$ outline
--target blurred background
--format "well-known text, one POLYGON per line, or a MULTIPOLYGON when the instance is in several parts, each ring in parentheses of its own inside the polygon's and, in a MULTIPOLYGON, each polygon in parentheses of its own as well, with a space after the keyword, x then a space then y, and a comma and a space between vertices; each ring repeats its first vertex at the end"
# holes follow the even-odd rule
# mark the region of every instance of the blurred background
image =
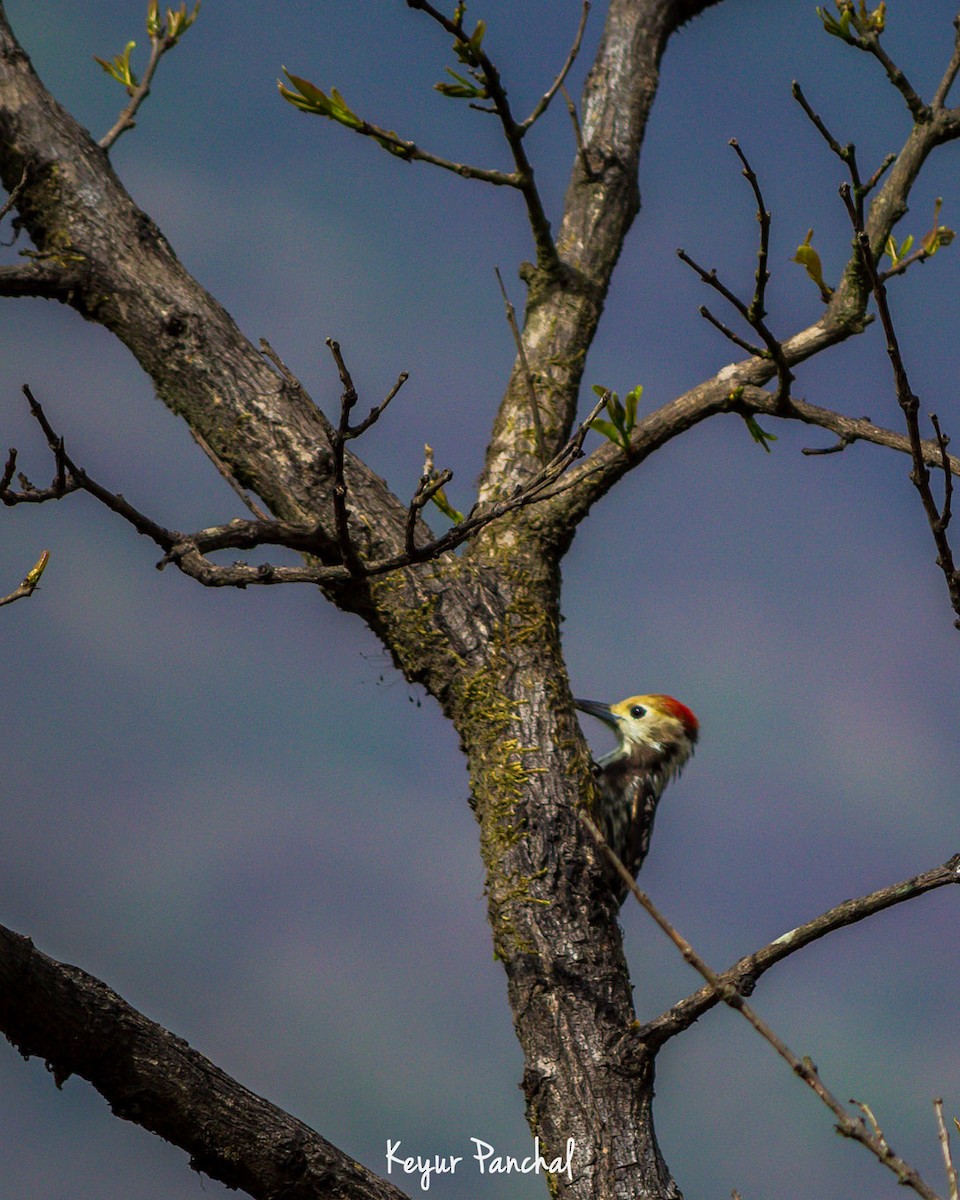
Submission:
MULTIPOLYGON (((486 923, 481 864, 458 742, 432 700, 404 682, 365 627, 306 587, 212 591, 154 565, 159 552, 86 497, 2 512, 0 591, 12 590, 45 547, 52 557, 38 594, 3 611, 0 919, 55 957, 82 966, 238 1078, 382 1174, 388 1137, 412 1154, 470 1154, 472 1136, 520 1157, 532 1149, 519 1087, 522 1065, 486 923)), ((862 444, 825 458, 800 454, 834 440, 818 430, 761 422, 779 437, 767 455, 733 416, 692 429, 627 478, 586 521, 564 565, 564 640, 574 692, 610 701, 638 691, 670 691, 692 706, 703 724, 698 755, 663 803, 643 885, 712 965, 722 967, 838 902, 940 864, 958 849, 957 633, 905 457, 862 444)), ((399 2, 206 0, 196 24, 161 65, 151 98, 111 156, 121 178, 185 263, 255 341, 266 336, 329 413, 340 387, 323 339, 339 338, 367 410, 405 369, 411 380, 360 449, 402 497, 414 493, 426 440, 455 475, 449 496, 466 509, 513 351, 493 268, 523 308, 517 265, 533 253, 518 196, 393 158, 334 124, 300 114, 277 97, 280 66, 340 92, 360 114, 454 158, 505 167, 494 121, 431 90, 455 58, 437 27, 399 2)), ((642 382, 644 410, 668 400, 738 356, 696 313, 702 302, 727 315, 674 253, 679 245, 748 297, 758 236, 753 198, 727 140, 736 136, 758 173, 773 220, 769 325, 783 336, 815 321, 821 301, 791 255, 812 226, 828 282, 838 278, 851 238, 837 190, 844 173, 788 93, 795 77, 839 140, 856 142, 864 176, 906 138, 909 114, 874 62, 824 33, 811 3, 726 2, 685 27, 669 46, 641 161, 642 211, 624 252, 584 381, 620 391, 642 382)), ((834 1093, 870 1103, 895 1148, 944 1188, 931 1099, 959 1116, 956 896, 946 888, 807 949, 763 978, 754 1003, 797 1053, 811 1055, 834 1093)), ((79 464, 164 524, 188 530, 246 514, 121 344, 53 302, 2 301, 0 439, 39 486, 53 467, 19 390, 28 382, 79 464)), ((863 1151, 834 1136, 829 1115, 734 1013, 714 1010, 660 1055, 656 1117, 664 1155, 687 1197, 894 1197, 898 1185, 863 1151)), ((0 1045, 0 1198, 215 1197, 225 1189, 190 1172, 185 1153, 116 1118, 82 1079, 64 1084, 0 1045)), ((145 0, 6 0, 6 14, 48 88, 99 138, 126 98, 94 62, 136 39, 135 68, 146 63, 145 0)), ((957 439, 958 265, 956 245, 890 287, 912 387, 957 439)), ((518 113, 532 108, 563 62, 580 16, 578 0, 479 0, 475 8, 518 113)), ((800 368, 797 395, 901 429, 880 330, 800 368)), ((890 4, 885 45, 923 95, 930 97, 953 48, 953 3, 890 4)), ((640 911, 622 915, 642 1020, 697 988, 698 980, 640 911)), ((529 137, 549 215, 557 222, 575 146, 560 102, 529 137)), ((898 235, 926 233, 941 194, 943 223, 960 228, 957 146, 931 158, 898 235)), ((542 1179, 478 1178, 470 1162, 429 1189, 440 1200, 503 1200, 544 1195, 542 1179)), ((596 3, 570 87, 577 94, 599 39, 605 5, 596 3)), ((602 729, 586 720, 597 753, 610 748, 602 729)))

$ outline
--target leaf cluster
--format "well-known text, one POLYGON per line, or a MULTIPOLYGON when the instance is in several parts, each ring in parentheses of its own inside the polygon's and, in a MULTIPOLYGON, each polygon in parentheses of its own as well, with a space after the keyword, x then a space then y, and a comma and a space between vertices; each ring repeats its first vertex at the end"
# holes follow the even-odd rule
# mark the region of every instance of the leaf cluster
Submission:
POLYGON ((868 10, 864 0, 859 0, 859 4, 856 8, 852 0, 836 0, 838 15, 836 19, 824 8, 817 7, 816 11, 822 22, 826 32, 851 44, 858 45, 861 38, 873 36, 882 33, 885 27, 886 4, 884 0, 873 10, 868 10))
POLYGON ((637 406, 643 391, 642 384, 629 391, 623 403, 616 392, 595 384, 591 390, 604 401, 604 408, 610 420, 598 417, 589 421, 589 428, 599 433, 628 454, 630 435, 636 424, 637 406))

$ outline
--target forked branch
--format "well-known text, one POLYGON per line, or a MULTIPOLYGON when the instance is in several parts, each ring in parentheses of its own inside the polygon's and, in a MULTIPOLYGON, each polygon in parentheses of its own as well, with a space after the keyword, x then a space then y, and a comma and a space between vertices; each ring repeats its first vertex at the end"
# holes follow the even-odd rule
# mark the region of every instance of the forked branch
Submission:
MULTIPOLYGON (((645 894, 608 845, 597 827, 586 814, 581 813, 581 819, 603 854, 638 901, 681 953, 683 957, 706 981, 712 994, 739 1013, 789 1065, 835 1116, 839 1133, 861 1144, 895 1175, 899 1183, 910 1188, 924 1200, 941 1200, 936 1192, 911 1165, 894 1153, 869 1109, 864 1105, 853 1102, 863 1115, 855 1118, 823 1083, 815 1064, 807 1057, 799 1058, 761 1017, 746 1002, 741 992, 728 974, 719 974, 710 967, 645 894)), ((942 869, 950 875, 942 883, 960 881, 960 854, 942 869)))
POLYGON ((864 269, 875 300, 893 373, 897 400, 904 415, 913 466, 910 478, 918 492, 937 552, 937 564, 944 575, 951 604, 957 618, 955 625, 960 630, 960 576, 947 533, 952 515, 952 478, 947 450, 949 439, 945 437, 935 414, 931 416, 945 482, 943 504, 938 506, 931 485, 931 474, 925 458, 919 423, 920 401, 911 388, 888 301, 885 284, 880 272, 849 185, 844 184, 840 190, 853 226, 864 269))
POLYGON ((740 337, 719 320, 704 305, 699 309, 701 315, 740 348, 755 356, 770 358, 775 366, 779 385, 778 398, 784 402, 789 394, 793 377, 786 359, 781 341, 776 338, 766 323, 765 292, 769 277, 768 264, 771 216, 766 208, 759 181, 738 141, 732 138, 729 143, 741 161, 743 175, 751 186, 757 206, 757 218, 760 230, 754 293, 749 303, 745 303, 720 281, 715 270, 707 271, 693 260, 682 248, 677 251, 679 257, 698 274, 703 281, 713 288, 734 308, 761 339, 763 348, 751 344, 740 337))
MULTIPOLYGON (((164 552, 157 568, 172 564, 207 587, 303 583, 330 585, 384 574, 438 558, 463 544, 494 521, 546 498, 573 462, 580 457, 589 423, 603 404, 598 403, 573 436, 533 478, 498 503, 478 504, 442 535, 418 543, 416 534, 423 509, 453 477, 451 471, 425 472, 408 507, 404 548, 389 557, 361 561, 349 533, 348 487, 344 470, 343 451, 346 441, 359 436, 374 424, 407 378, 403 373, 386 398, 355 426, 348 419, 358 397, 338 344, 330 343, 344 385, 339 423, 335 430, 324 418, 324 427, 335 458, 335 538, 331 538, 320 521, 308 525, 279 520, 238 520, 188 533, 166 528, 134 507, 122 494, 113 492, 96 481, 74 462, 27 385, 23 390, 54 457, 55 477, 47 488, 37 488, 21 473, 19 491, 11 486, 18 458, 12 449, 0 480, 0 502, 8 506, 61 499, 72 492, 86 491, 150 539, 164 552), (263 546, 280 546, 306 556, 303 566, 251 565, 242 560, 226 566, 212 561, 209 554, 229 549, 253 549, 263 546)), ((304 387, 265 343, 265 352, 306 397, 304 387)))

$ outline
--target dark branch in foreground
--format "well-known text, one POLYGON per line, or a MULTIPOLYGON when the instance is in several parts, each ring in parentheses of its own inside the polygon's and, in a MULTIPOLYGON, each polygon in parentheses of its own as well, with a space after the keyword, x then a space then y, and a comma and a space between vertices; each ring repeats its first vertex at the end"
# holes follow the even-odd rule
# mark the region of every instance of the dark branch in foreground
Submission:
POLYGON ((139 1013, 104 983, 76 967, 60 963, 37 950, 29 939, 0 926, 0 1029, 24 1057, 42 1057, 59 1088, 72 1073, 87 1079, 109 1103, 115 1114, 165 1138, 189 1153, 191 1168, 260 1199, 282 1195, 292 1200, 338 1197, 344 1200, 404 1200, 403 1193, 365 1168, 295 1118, 245 1088, 182 1040, 139 1013))
MULTIPOLYGON (((637 900, 674 944, 688 963, 704 977, 711 992, 721 1001, 740 1013, 789 1065, 795 1074, 805 1082, 837 1119, 837 1131, 842 1135, 860 1143, 876 1156, 879 1162, 893 1173, 901 1185, 909 1187, 925 1200, 940 1200, 938 1195, 912 1166, 893 1152, 873 1115, 865 1105, 851 1101, 865 1115, 853 1117, 823 1083, 815 1066, 808 1057, 798 1058, 765 1021, 747 1003, 729 978, 712 970, 645 894, 608 845, 597 827, 585 813, 581 813, 581 819, 602 852, 637 900)), ((941 870, 949 870, 950 878, 943 879, 943 883, 960 881, 960 854, 941 870)))

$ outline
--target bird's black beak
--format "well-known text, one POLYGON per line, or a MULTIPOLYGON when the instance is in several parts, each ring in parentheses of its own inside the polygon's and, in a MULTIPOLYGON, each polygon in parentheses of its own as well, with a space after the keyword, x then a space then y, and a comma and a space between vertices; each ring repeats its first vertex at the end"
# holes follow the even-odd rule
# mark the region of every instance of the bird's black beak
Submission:
POLYGON ((599 719, 612 728, 616 728, 620 718, 612 713, 609 705, 595 701, 583 699, 574 699, 575 706, 582 711, 599 719))

